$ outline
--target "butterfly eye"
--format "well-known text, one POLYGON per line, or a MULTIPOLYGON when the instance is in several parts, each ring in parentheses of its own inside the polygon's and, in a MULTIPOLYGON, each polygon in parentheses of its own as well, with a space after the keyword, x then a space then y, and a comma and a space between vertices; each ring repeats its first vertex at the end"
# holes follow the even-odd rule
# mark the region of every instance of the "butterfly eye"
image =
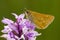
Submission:
POLYGON ((28 15, 30 13, 27 9, 26 12, 28 15))

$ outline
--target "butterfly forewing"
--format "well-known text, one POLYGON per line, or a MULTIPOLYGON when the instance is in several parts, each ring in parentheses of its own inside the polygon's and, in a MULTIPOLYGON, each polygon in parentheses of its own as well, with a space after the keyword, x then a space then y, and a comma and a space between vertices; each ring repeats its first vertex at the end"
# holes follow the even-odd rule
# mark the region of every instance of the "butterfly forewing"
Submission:
POLYGON ((49 24, 52 24, 50 23, 54 20, 54 16, 50 15, 48 15, 36 12, 32 11, 29 10, 28 16, 29 16, 29 20, 30 20, 35 24, 37 28, 42 29, 43 29, 47 28, 49 24), (31 14, 29 14, 29 13, 30 13, 31 14))

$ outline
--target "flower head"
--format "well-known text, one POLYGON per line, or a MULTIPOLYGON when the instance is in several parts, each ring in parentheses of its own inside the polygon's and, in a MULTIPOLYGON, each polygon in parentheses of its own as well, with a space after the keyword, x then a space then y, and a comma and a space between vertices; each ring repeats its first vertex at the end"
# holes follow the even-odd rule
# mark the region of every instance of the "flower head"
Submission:
POLYGON ((4 24, 8 24, 6 25, 5 25, 3 30, 0 32, 6 33, 1 36, 2 37, 3 37, 7 39, 8 40, 36 40, 36 36, 41 35, 36 31, 35 30, 35 25, 29 20, 24 18, 25 16, 25 14, 20 14, 19 16, 14 13, 11 14, 14 15, 16 19, 16 22, 13 21, 9 19, 5 18, 4 17, 2 21, 4 24))

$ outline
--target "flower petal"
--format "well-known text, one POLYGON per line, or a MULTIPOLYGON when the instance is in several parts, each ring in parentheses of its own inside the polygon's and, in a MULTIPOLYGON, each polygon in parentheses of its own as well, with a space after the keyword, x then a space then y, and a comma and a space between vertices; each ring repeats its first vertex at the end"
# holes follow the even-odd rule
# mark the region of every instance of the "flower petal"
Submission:
POLYGON ((24 26, 23 30, 22 28, 23 34, 27 33, 28 29, 28 28, 24 26))
POLYGON ((25 15, 26 14, 20 14, 17 19, 17 21, 18 23, 22 21, 25 15))
POLYGON ((17 20, 18 16, 18 15, 14 13, 11 14, 14 15, 17 20))
POLYGON ((39 35, 42 35, 40 34, 36 31, 30 30, 32 31, 27 32, 25 35, 27 35, 29 37, 35 37, 39 35))
POLYGON ((8 26, 4 26, 4 29, 0 32, 7 33, 12 31, 12 28, 11 30, 8 26))
POLYGON ((24 35, 20 35, 22 36, 18 39, 22 39, 25 40, 25 39, 24 35))
POLYGON ((0 37, 3 37, 7 39, 8 40, 16 40, 13 38, 11 38, 8 34, 4 34, 1 36, 0 37))
POLYGON ((32 37, 30 38, 28 39, 30 40, 36 40, 36 37, 32 37))
POLYGON ((9 36, 6 34, 4 34, 0 36, 1 37, 7 38, 9 36))
POLYGON ((13 25, 15 24, 12 24, 8 25, 11 29, 17 33, 18 33, 17 26, 13 25))
POLYGON ((13 21, 9 19, 5 18, 4 17, 2 21, 4 24, 8 24, 13 23, 13 21))
POLYGON ((25 24, 27 28, 31 29, 29 30, 34 30, 35 29, 35 25, 31 22, 32 21, 26 20, 25 24))
POLYGON ((22 20, 25 16, 24 12, 23 14, 21 14, 19 15, 19 19, 22 18, 22 20))

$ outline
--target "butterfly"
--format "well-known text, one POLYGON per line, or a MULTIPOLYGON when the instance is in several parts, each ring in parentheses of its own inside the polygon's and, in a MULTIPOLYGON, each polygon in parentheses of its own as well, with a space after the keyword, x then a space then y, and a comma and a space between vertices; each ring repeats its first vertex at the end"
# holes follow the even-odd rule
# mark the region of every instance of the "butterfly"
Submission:
POLYGON ((51 15, 40 13, 34 11, 28 10, 25 11, 26 17, 28 19, 35 24, 38 29, 46 29, 53 21, 55 17, 51 15))

